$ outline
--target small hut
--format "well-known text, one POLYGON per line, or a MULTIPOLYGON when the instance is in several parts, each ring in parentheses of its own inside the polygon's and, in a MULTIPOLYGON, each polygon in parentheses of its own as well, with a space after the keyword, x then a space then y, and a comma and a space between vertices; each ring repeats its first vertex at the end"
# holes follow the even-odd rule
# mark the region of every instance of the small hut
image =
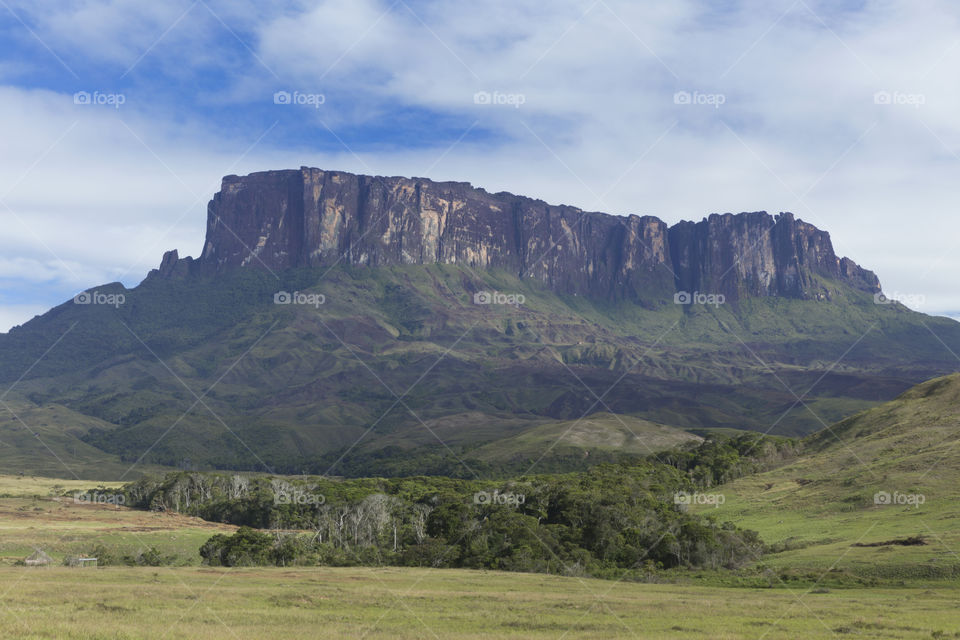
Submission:
POLYGON ((67 566, 72 567, 77 567, 81 568, 88 567, 98 567, 98 558, 92 557, 76 557, 70 556, 66 562, 67 566))
POLYGON ((29 556, 23 561, 26 566, 46 566, 52 564, 53 560, 50 556, 40 549, 35 549, 34 553, 29 556))

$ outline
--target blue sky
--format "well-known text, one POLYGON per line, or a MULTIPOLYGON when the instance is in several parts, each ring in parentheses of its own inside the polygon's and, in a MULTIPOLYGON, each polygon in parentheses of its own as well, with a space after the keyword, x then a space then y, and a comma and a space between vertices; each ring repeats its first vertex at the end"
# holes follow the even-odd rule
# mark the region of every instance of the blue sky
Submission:
POLYGON ((925 312, 942 313, 960 309, 960 291, 952 280, 959 267, 956 178, 960 164, 960 93, 955 75, 960 62, 960 7, 948 2, 865 1, 647 2, 600 0, 445 2, 390 0, 263 2, 89 0, 75 3, 5 0, 0 2, 0 236, 0 330, 5 330, 93 285, 119 280, 134 287, 171 247, 195 256, 202 246, 206 204, 224 174, 306 165, 368 173, 470 181, 476 185, 619 214, 651 214, 672 222, 728 211, 790 211, 831 233, 836 249, 879 274, 886 290, 925 312), (278 90, 300 98, 305 104, 276 104, 278 90), (105 104, 76 104, 78 91, 105 104))

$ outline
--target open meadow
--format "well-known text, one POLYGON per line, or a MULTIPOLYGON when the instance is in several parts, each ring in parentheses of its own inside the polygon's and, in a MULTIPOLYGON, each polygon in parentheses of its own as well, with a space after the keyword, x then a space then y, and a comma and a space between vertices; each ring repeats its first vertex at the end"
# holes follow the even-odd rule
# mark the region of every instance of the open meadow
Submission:
POLYGON ((49 491, 48 481, 5 479, 0 483, 13 497, 0 498, 0 628, 3 637, 26 640, 56 638, 83 640, 258 638, 310 639, 325 638, 650 638, 773 639, 854 637, 861 638, 921 638, 960 637, 956 607, 960 592, 949 580, 912 583, 909 588, 827 588, 813 584, 793 585, 772 581, 773 588, 707 586, 692 573, 661 577, 678 583, 641 583, 536 574, 446 569, 343 567, 231 568, 199 566, 198 548, 209 536, 235 528, 179 515, 139 511, 109 505, 77 503, 70 499, 37 494, 49 491), (97 547, 132 556, 152 547, 173 561, 163 566, 61 567, 63 556, 89 553, 97 547), (15 565, 36 548, 41 548, 55 560, 46 568, 15 565))
POLYGON ((232 533, 237 527, 213 523, 173 513, 156 513, 133 510, 113 505, 87 503, 70 497, 75 493, 83 494, 97 483, 28 477, 0 476, 0 528, 0 566, 13 564, 24 559, 38 549, 46 553, 59 565, 65 556, 87 556, 103 550, 119 555, 127 554, 134 556, 154 548, 168 564, 199 564, 197 549, 211 536, 217 533, 232 533))
POLYGON ((783 589, 742 589, 663 584, 642 584, 530 574, 445 569, 333 568, 264 569, 111 567, 95 569, 0 567, 0 625, 4 638, 26 639, 59 638, 82 640, 258 638, 310 639, 325 638, 585 638, 823 639, 840 637, 921 639, 957 637, 957 590, 942 584, 929 589, 850 589, 808 593, 783 589))

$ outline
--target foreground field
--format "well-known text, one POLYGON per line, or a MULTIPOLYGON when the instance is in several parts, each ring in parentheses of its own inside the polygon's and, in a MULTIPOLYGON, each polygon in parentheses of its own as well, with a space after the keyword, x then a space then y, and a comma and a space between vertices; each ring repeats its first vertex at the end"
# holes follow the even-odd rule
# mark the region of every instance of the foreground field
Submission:
POLYGON ((113 568, 88 569, 0 567, 0 626, 4 638, 28 639, 57 638, 84 640, 149 638, 188 639, 239 638, 315 639, 320 638, 672 638, 755 639, 834 638, 845 633, 860 638, 913 638, 952 637, 959 624, 954 589, 845 590, 822 593, 637 584, 526 574, 457 570, 334 568, 299 569, 113 568))
POLYGON ((120 640, 146 638, 408 638, 832 638, 848 633, 860 638, 915 638, 952 637, 960 625, 955 605, 960 592, 951 582, 932 581, 917 588, 883 589, 823 589, 829 579, 799 587, 772 580, 773 589, 707 587, 694 584, 643 584, 531 574, 432 569, 364 568, 218 569, 195 566, 70 568, 12 566, 35 548, 40 546, 58 561, 70 553, 85 553, 97 543, 130 554, 152 546, 176 558, 177 564, 197 564, 199 545, 212 534, 233 529, 193 518, 36 496, 44 488, 23 482, 21 496, 0 499, 0 637, 20 639, 120 640))
MULTIPOLYGON (((105 549, 113 553, 134 555, 155 548, 169 564, 199 564, 198 548, 211 536, 217 533, 231 533, 236 527, 206 522, 200 519, 169 513, 155 513, 99 504, 78 503, 69 497, 22 496, 0 498, 0 565, 10 565, 28 556, 36 549, 42 549, 58 563, 67 555, 96 555, 94 549, 105 549)), ((0 487, 5 480, 0 475, 0 487)))

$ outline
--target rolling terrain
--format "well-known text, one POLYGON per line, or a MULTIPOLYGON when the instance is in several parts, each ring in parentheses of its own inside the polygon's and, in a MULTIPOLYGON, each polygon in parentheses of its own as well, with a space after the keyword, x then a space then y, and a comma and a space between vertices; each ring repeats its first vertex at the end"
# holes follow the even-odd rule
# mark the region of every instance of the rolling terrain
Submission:
POLYGON ((726 497, 725 503, 712 510, 717 517, 757 531, 779 552, 763 559, 763 566, 799 576, 819 576, 828 583, 836 579, 869 581, 956 579, 960 574, 960 510, 957 488, 960 477, 960 374, 926 381, 891 401, 844 420, 805 439, 806 453, 791 463, 771 471, 746 477, 716 489, 726 497), (923 544, 903 544, 911 538, 922 538, 923 544))
MULTIPOLYGON (((960 575, 957 482, 960 473, 960 374, 923 382, 889 402, 855 414, 803 439, 801 453, 773 469, 700 490, 723 498, 718 506, 693 506, 701 516, 757 531, 768 544, 768 552, 734 570, 648 569, 648 574, 604 580, 537 574, 394 567, 196 567, 196 549, 212 534, 236 532, 236 528, 183 515, 75 502, 62 496, 85 486, 83 482, 0 476, 0 566, 6 585, 0 619, 12 637, 32 638, 51 634, 74 638, 120 637, 164 619, 163 631, 171 637, 256 637, 266 632, 319 637, 365 634, 369 637, 477 637, 624 637, 637 634, 667 638, 831 638, 848 635, 866 638, 941 638, 955 635, 956 578, 960 575), (40 546, 59 562, 63 556, 80 552, 163 558, 161 567, 43 568, 9 566, 40 546), (68 604, 56 595, 75 584, 82 597, 68 604), (58 615, 36 615, 41 607, 58 615)), ((534 427, 505 442, 511 452, 546 446, 568 428, 562 444, 631 447, 624 424, 648 437, 690 441, 684 431, 600 413, 585 421, 534 427)))
POLYGON ((876 275, 835 254, 828 234, 788 214, 726 214, 670 226, 653 217, 612 216, 457 184, 305 169, 226 177, 209 206, 207 238, 197 260, 170 252, 139 286, 129 289, 118 283, 95 287, 0 337, 0 374, 6 418, 0 422, 0 458, 8 471, 127 480, 151 469, 237 469, 284 473, 365 475, 394 472, 413 456, 430 456, 444 474, 464 455, 496 466, 522 463, 529 452, 544 446, 551 471, 593 453, 649 453, 671 443, 645 428, 652 423, 680 430, 738 429, 799 436, 894 397, 918 382, 956 370, 960 323, 914 312, 882 297, 876 275), (546 440, 569 431, 562 447, 550 449, 546 440))
MULTIPOLYGON (((287 273, 279 284, 263 271, 240 271, 214 278, 179 281, 153 279, 125 293, 126 303, 118 308, 65 304, 0 338, 4 369, 16 396, 46 412, 52 449, 86 451, 107 460, 181 468, 225 468, 322 473, 322 455, 374 446, 382 438, 433 445, 487 444, 548 423, 572 422, 595 413, 614 413, 685 429, 723 427, 797 434, 822 426, 792 391, 807 391, 803 402, 827 423, 896 395, 917 379, 951 366, 925 326, 948 339, 960 326, 952 321, 922 316, 897 305, 876 305, 870 295, 851 292, 845 304, 809 300, 757 299, 737 305, 688 309, 667 301, 658 309, 565 296, 501 273, 438 265, 422 267, 307 269, 287 273), (477 290, 514 291, 526 297, 523 305, 475 305, 471 299, 477 290), (278 289, 325 296, 322 306, 273 304, 278 289), (36 352, 47 354, 17 383, 19 364, 29 363, 36 352), (457 435, 441 426, 446 418, 457 425, 457 435)), ((9 468, 30 471, 47 452, 45 446, 9 468)), ((24 427, 10 415, 6 432, 24 427)))
POLYGON ((37 478, 0 476, 0 582, 0 626, 9 638, 57 637, 83 640, 161 635, 171 638, 255 638, 270 635, 294 638, 353 637, 411 638, 432 637, 573 638, 622 637, 768 639, 856 637, 918 639, 952 637, 955 627, 956 581, 931 579, 906 586, 863 587, 848 580, 845 584, 779 581, 761 587, 762 575, 752 571, 746 586, 715 586, 704 572, 655 577, 648 583, 550 575, 450 569, 371 567, 198 567, 196 551, 203 540, 217 532, 230 533, 235 528, 175 514, 146 512, 100 505, 78 505, 55 495, 64 490, 81 489, 83 485, 37 478), (106 566, 94 569, 11 566, 40 546, 59 564, 62 556, 98 547, 134 554, 157 548, 163 556, 178 558, 174 566, 106 566))

